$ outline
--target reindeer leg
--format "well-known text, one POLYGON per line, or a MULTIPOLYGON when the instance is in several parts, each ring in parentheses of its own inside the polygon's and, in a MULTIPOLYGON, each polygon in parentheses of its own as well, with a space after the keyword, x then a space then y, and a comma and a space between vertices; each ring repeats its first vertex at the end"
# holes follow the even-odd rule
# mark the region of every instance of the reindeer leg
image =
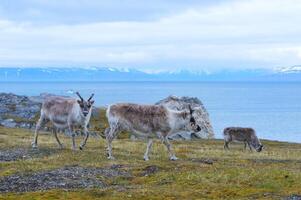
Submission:
POLYGON ((250 151, 252 151, 252 148, 249 142, 247 142, 247 143, 249 147, 250 151))
MULTIPOLYGON (((110 127, 109 127, 105 129, 104 134, 104 135, 106 139, 107 145, 108 143, 108 135, 110 131, 110 127)), ((109 147, 107 146, 106 150, 107 152, 107 157, 108 155, 109 147)))
POLYGON ((83 150, 83 148, 86 144, 87 140, 89 136, 89 132, 87 128, 87 126, 85 126, 84 130, 85 136, 84 140, 82 142, 79 147, 80 150, 83 150))
POLYGON ((148 142, 146 151, 144 155, 144 160, 147 161, 149 160, 149 155, 148 157, 149 153, 149 152, 151 149, 153 141, 151 138, 148 138, 148 142))
POLYGON ((60 141, 57 135, 57 130, 58 129, 54 128, 53 132, 56 140, 59 146, 59 148, 61 148, 62 150, 63 146, 63 145, 60 141))
POLYGON ((76 148, 75 137, 75 133, 73 129, 72 125, 69 125, 68 130, 69 130, 69 134, 71 134, 72 140, 72 150, 74 150, 75 152, 76 148))
POLYGON ((224 148, 225 150, 229 150, 229 145, 228 147, 229 142, 225 141, 224 144, 224 148))
POLYGON ((175 155, 171 147, 171 145, 167 137, 168 136, 161 136, 163 135, 159 133, 157 134, 159 138, 160 138, 162 142, 166 147, 168 151, 170 159, 170 160, 175 161, 173 160, 178 160, 178 159, 175 155))
POLYGON ((112 142, 117 135, 119 131, 118 128, 117 124, 113 124, 115 125, 110 125, 110 128, 107 128, 105 131, 107 145, 108 155, 108 159, 112 159, 111 160, 115 159, 112 154, 112 142))
POLYGON ((39 132, 40 129, 43 124, 44 120, 44 116, 42 113, 36 125, 34 136, 34 138, 31 144, 32 146, 32 148, 37 148, 37 143, 39 132))

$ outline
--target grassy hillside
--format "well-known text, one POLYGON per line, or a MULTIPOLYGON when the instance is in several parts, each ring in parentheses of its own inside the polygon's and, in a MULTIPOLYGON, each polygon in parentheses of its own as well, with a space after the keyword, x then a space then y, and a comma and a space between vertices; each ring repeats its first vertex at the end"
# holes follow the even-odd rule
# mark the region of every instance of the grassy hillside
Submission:
MULTIPOLYGON (((107 160, 104 152, 105 146, 104 140, 99 138, 90 138, 84 151, 71 152, 71 139, 65 136, 59 135, 65 145, 65 149, 59 150, 53 136, 45 133, 39 137, 39 150, 17 159, 10 161, 0 161, 0 179, 16 174, 29 176, 34 173, 63 168, 67 166, 76 166, 84 168, 91 168, 114 169, 115 167, 128 174, 127 176, 117 176, 111 177, 103 176, 95 177, 104 183, 106 187, 87 188, 55 189, 40 191, 31 191, 23 193, 9 192, 0 194, 0 199, 120 199, 210 199, 214 198, 223 199, 256 199, 260 198, 273 199, 279 199, 293 195, 301 195, 301 144, 295 144, 267 141, 262 141, 266 148, 260 153, 251 152, 242 150, 243 145, 232 145, 230 151, 223 151, 223 142, 219 140, 203 140, 187 142, 173 142, 176 153, 180 161, 169 161, 164 147, 159 141, 155 142, 150 161, 146 162, 142 159, 146 144, 141 141, 131 141, 127 139, 120 139, 113 142, 116 160, 112 161, 107 160)), ((0 152, 8 153, 16 149, 29 150, 32 137, 32 131, 17 129, 9 129, 0 127, 0 152)))

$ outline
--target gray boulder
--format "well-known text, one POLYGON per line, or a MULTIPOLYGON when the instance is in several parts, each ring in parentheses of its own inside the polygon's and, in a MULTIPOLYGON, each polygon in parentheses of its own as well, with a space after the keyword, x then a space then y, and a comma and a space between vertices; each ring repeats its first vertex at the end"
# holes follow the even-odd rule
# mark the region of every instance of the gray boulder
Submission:
POLYGON ((21 95, 17 95, 10 93, 0 93, 0 123, 2 126, 9 127, 31 127, 36 116, 39 111, 40 111, 41 103, 32 101, 26 96, 21 95))
POLYGON ((27 96, 16 95, 11 93, 0 93, 0 115, 2 119, 4 119, 10 116, 14 117, 19 118, 31 119, 35 117, 36 113, 40 110, 41 103, 31 101, 27 96))
POLYGON ((163 99, 156 103, 156 105, 162 105, 174 110, 179 110, 188 109, 189 105, 193 108, 198 108, 195 112, 195 117, 196 121, 201 127, 201 131, 195 133, 187 132, 178 132, 170 136, 170 139, 179 140, 189 140, 197 138, 214 138, 214 134, 212 126, 209 117, 209 115, 206 109, 201 101, 197 98, 189 97, 184 97, 170 96, 164 99, 163 99))
POLYGON ((0 121, 0 125, 6 127, 11 128, 15 128, 17 124, 13 119, 5 119, 0 121))

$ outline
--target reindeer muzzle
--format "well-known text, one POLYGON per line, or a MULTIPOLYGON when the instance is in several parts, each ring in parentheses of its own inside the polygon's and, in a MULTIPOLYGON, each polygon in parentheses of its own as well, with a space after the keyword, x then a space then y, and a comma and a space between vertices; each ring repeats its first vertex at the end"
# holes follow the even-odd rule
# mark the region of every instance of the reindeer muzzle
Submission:
POLYGON ((263 145, 260 145, 256 150, 257 152, 261 152, 263 148, 263 145))
POLYGON ((83 114, 85 117, 90 113, 88 111, 84 111, 83 114))

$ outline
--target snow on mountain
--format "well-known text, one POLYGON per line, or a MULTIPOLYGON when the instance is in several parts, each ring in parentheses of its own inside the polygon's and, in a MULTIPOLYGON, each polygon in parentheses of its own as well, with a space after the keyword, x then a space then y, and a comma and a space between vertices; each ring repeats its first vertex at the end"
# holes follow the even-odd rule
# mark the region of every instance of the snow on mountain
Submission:
POLYGON ((183 70, 165 71, 161 70, 155 71, 147 71, 149 70, 140 71, 136 69, 126 68, 98 67, 74 68, 51 68, 53 67, 45 68, 0 68, 0 82, 11 81, 66 81, 64 82, 73 81, 301 81, 301 65, 296 66, 280 68, 275 70, 259 69, 251 69, 237 70, 231 69, 227 70, 213 71, 199 70, 201 71, 191 70, 183 70))
POLYGON ((281 73, 301 73, 301 65, 294 65, 296 66, 284 67, 283 67, 276 69, 276 72, 281 73))

